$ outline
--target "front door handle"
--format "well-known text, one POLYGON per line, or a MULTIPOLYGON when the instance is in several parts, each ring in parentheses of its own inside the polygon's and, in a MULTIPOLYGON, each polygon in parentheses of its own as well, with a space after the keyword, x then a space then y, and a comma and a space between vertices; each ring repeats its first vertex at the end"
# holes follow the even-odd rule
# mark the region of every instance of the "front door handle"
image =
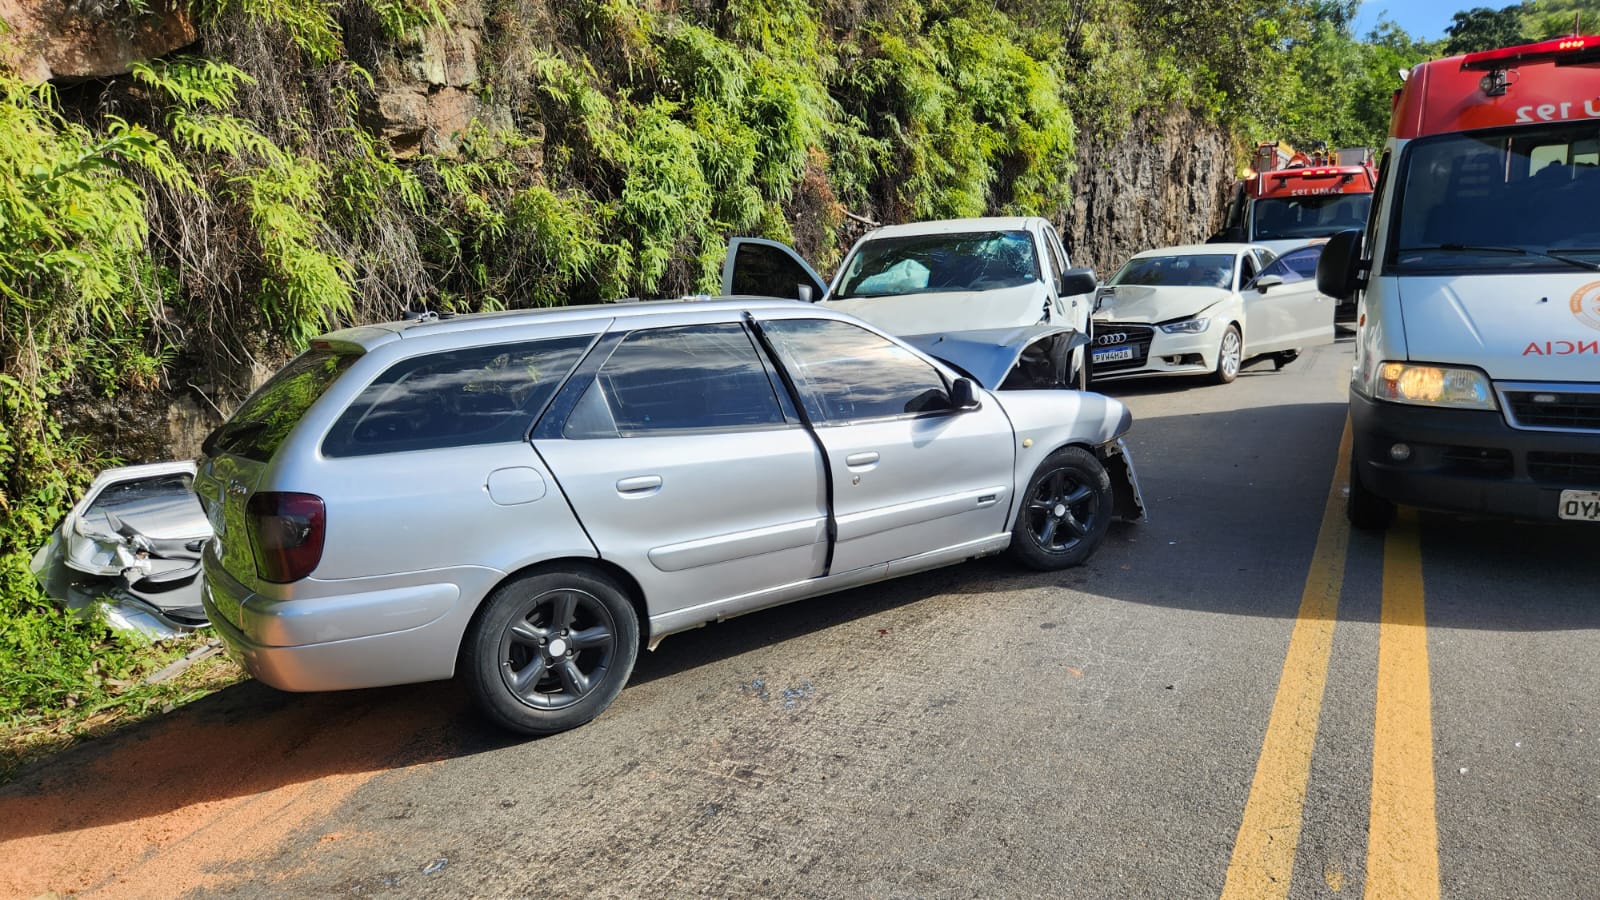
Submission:
POLYGON ((646 476, 637 476, 620 479, 616 484, 616 488, 619 493, 626 496, 641 496, 650 494, 660 490, 664 480, 658 475, 648 475, 646 476))
POLYGON ((868 467, 876 465, 880 459, 880 454, 876 451, 865 451, 848 455, 846 459, 847 466, 851 468, 868 467))

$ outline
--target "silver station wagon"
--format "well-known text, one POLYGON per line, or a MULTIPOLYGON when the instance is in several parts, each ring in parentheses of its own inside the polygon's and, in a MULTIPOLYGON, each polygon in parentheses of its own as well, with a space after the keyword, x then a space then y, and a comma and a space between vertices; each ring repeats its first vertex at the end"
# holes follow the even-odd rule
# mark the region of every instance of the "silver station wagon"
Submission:
POLYGON ((602 712, 623 689, 641 644, 730 616, 1003 551, 1029 567, 1052 569, 1082 563, 1101 542, 1112 519, 1141 516, 1136 481, 1122 441, 1132 416, 1116 399, 1067 389, 990 391, 966 374, 846 315, 783 299, 632 303, 415 320, 346 329, 320 338, 249 398, 206 442, 194 486, 216 535, 204 551, 204 605, 214 625, 251 674, 280 689, 315 692, 463 677, 488 718, 516 732, 548 734, 580 725, 602 712))

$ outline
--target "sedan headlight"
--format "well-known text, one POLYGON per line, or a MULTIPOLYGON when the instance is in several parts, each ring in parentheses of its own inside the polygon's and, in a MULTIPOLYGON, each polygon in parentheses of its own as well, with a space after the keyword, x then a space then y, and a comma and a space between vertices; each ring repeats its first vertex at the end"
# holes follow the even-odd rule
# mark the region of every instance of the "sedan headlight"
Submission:
POLYGON ((1496 406, 1487 376, 1483 372, 1473 369, 1385 362, 1376 367, 1369 388, 1373 399, 1402 403, 1460 408, 1494 410, 1496 406))
POLYGON ((1209 317, 1198 317, 1160 325, 1162 331, 1169 334, 1196 334, 1205 332, 1209 325, 1209 317))

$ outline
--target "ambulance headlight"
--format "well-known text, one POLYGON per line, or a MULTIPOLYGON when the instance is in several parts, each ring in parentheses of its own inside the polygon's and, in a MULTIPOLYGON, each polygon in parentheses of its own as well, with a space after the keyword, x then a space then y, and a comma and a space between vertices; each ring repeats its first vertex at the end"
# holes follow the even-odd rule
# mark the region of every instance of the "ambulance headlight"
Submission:
POLYGON ((1374 399, 1410 404, 1457 408, 1493 410, 1497 408, 1487 375, 1477 369, 1424 365, 1395 362, 1384 362, 1374 368, 1369 393, 1374 399))

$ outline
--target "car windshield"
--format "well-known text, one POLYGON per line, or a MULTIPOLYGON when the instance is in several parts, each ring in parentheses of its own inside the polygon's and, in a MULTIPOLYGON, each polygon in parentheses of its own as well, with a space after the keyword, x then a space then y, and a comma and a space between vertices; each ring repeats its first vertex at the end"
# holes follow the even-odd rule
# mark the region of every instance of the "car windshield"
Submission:
POLYGON ((1373 195, 1369 193, 1356 194, 1331 194, 1278 198, 1262 198, 1253 205, 1254 240, 1277 240, 1301 238, 1327 237, 1344 230, 1362 228, 1365 224, 1373 195))
POLYGON ((1110 285, 1185 286, 1209 287, 1231 289, 1235 257, 1231 254, 1188 254, 1190 255, 1147 256, 1132 258, 1112 279, 1110 285))
POLYGON ((864 242, 848 260, 836 299, 882 297, 920 293, 993 290, 1020 286, 1040 280, 1039 267, 1032 240, 1024 230, 887 237, 864 242))
POLYGON ((1401 189, 1387 264, 1397 271, 1463 271, 1594 268, 1600 260, 1600 162, 1600 125, 1592 123, 1544 125, 1488 133, 1447 135, 1417 140, 1408 147, 1398 174, 1401 189))

